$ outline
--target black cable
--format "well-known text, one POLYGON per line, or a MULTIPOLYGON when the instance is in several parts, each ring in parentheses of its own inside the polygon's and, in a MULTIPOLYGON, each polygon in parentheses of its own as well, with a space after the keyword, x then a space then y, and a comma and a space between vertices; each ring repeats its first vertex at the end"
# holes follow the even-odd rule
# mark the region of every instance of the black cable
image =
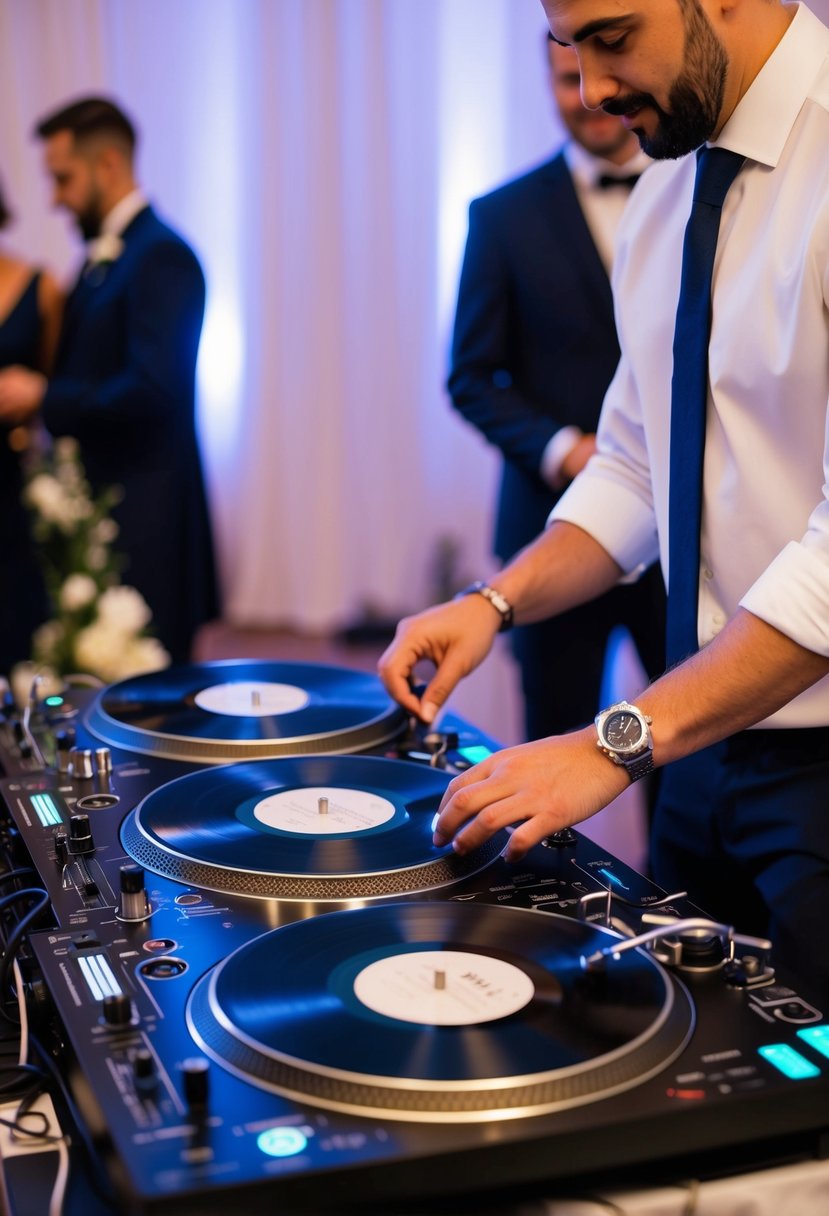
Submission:
POLYGON ((8 872, 0 874, 0 885, 22 877, 25 875, 36 875, 36 872, 31 866, 19 867, 8 872))
POLYGON ((30 888, 25 890, 14 892, 0 900, 0 912, 14 902, 27 897, 36 899, 37 903, 26 915, 21 918, 7 939, 5 949, 0 962, 0 1014, 9 1024, 18 1025, 17 1020, 4 1007, 5 995, 10 985, 9 972, 13 964, 17 948, 33 923, 51 906, 47 892, 41 888, 30 888))

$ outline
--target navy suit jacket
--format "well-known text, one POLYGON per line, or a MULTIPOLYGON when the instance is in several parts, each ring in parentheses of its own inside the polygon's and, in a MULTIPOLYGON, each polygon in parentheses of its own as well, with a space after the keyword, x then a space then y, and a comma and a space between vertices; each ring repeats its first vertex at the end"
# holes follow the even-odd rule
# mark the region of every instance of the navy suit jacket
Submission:
POLYGON ((120 485, 124 497, 114 512, 120 531, 115 547, 125 560, 121 579, 139 590, 153 611, 153 628, 176 661, 187 660, 195 628, 219 612, 212 539, 195 424, 195 366, 205 304, 205 281, 198 259, 186 244, 146 206, 122 234, 124 249, 115 261, 82 274, 68 300, 56 365, 43 404, 44 422, 53 436, 75 436, 92 488, 120 485))
POLYGON ((596 430, 602 399, 620 358, 609 280, 585 221, 564 156, 560 153, 547 163, 470 204, 468 238, 461 274, 448 387, 454 406, 505 455, 495 530, 495 553, 505 561, 539 534, 557 497, 540 477, 540 462, 547 443, 560 427, 572 423, 588 433, 596 430))

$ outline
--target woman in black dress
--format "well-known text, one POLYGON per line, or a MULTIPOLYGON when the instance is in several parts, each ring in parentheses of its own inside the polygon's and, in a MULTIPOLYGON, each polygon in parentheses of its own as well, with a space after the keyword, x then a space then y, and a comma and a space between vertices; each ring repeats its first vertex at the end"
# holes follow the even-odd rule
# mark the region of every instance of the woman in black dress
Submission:
MULTIPOLYGON (((28 428, 0 425, 0 675, 7 676, 16 662, 30 657, 32 631, 48 616, 48 606, 31 540, 28 516, 22 502, 22 460, 29 442, 28 428)), ((56 347, 62 310, 62 296, 54 279, 8 251, 0 243, 0 368, 18 364, 47 373, 56 347)), ((11 218, 0 190, 0 230, 4 229, 11 218)))

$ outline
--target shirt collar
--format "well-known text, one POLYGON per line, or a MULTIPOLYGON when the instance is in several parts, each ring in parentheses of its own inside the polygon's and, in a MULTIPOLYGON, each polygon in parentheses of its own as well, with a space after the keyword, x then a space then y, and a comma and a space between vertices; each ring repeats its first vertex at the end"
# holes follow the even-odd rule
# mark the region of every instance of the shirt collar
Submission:
POLYGON ((564 155, 572 176, 581 187, 588 189, 594 188, 603 175, 626 177, 643 172, 653 162, 640 148, 625 162, 620 165, 595 156, 590 153, 574 140, 570 140, 565 146, 564 155))
POLYGON ((829 31, 805 5, 799 4, 786 32, 738 104, 713 146, 721 146, 769 167, 776 167, 796 119, 829 52, 829 31))
POLYGON ((108 213, 101 222, 100 235, 112 235, 120 237, 138 213, 148 205, 147 199, 140 188, 136 188, 118 202, 108 213))

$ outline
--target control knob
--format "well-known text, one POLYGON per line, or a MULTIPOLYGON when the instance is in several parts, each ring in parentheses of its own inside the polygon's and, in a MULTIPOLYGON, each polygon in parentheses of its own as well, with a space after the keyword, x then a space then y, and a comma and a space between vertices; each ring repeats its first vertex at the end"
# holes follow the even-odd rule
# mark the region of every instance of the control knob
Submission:
POLYGON ((209 1061, 203 1057, 193 1057, 183 1061, 182 1066, 184 1096, 191 1110, 201 1111, 206 1105, 209 1091, 209 1061))
POLYGON ((132 863, 120 866, 120 904, 116 911, 118 918, 123 921, 140 921, 146 919, 149 915, 151 910, 145 888, 145 872, 142 866, 132 863))
POLYGON ((84 813, 77 813, 70 816, 69 823, 69 835, 68 844, 69 852, 74 855, 91 854, 95 848, 88 815, 84 813))
POLYGON ((156 1087, 157 1079, 155 1060, 151 1052, 146 1048, 139 1048, 132 1057, 133 1077, 136 1088, 147 1092, 152 1090, 156 1087))
POLYGON ((73 778, 77 780, 91 780, 93 776, 93 766, 92 753, 91 749, 81 749, 73 748, 70 754, 70 771, 73 778))
POLYGON ((106 995, 103 1000, 102 1008, 104 1021, 106 1025, 114 1029, 119 1029, 130 1025, 133 1017, 133 1008, 131 998, 124 993, 106 995))

